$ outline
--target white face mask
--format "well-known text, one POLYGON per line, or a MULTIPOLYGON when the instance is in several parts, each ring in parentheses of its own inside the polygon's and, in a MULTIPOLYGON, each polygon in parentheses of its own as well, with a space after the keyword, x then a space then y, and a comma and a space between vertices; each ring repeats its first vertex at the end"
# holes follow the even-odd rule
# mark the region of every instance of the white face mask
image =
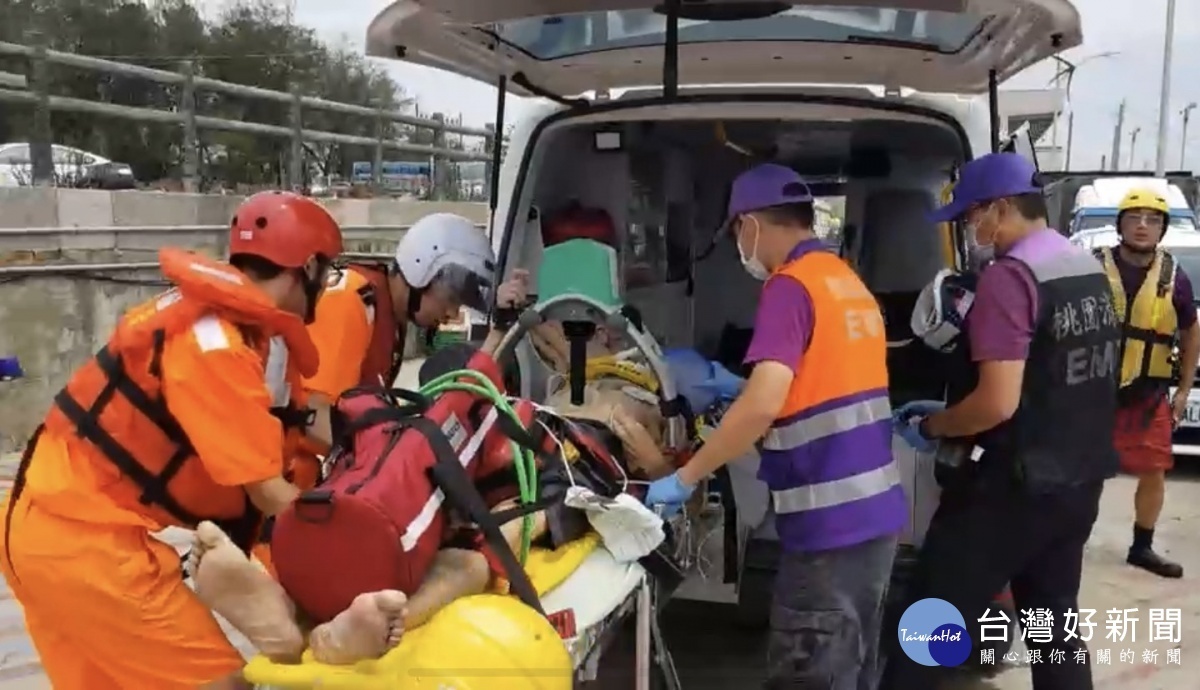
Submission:
POLYGON ((973 226, 967 226, 968 240, 968 261, 971 267, 977 270, 982 268, 995 259, 995 245, 991 243, 987 244, 979 244, 977 237, 977 229, 973 226))
POLYGON ((967 224, 968 252, 968 262, 973 269, 978 270, 982 268, 995 259, 996 253, 993 236, 993 241, 985 244, 979 241, 979 228, 977 224, 967 224))
POLYGON ((743 223, 747 220, 752 220, 755 224, 756 229, 754 242, 748 255, 743 253, 740 241, 734 241, 736 242, 740 260, 744 268, 750 276, 760 281, 764 281, 770 276, 770 272, 760 260, 756 256, 757 248, 761 231, 761 227, 757 219, 752 216, 744 216, 743 223))

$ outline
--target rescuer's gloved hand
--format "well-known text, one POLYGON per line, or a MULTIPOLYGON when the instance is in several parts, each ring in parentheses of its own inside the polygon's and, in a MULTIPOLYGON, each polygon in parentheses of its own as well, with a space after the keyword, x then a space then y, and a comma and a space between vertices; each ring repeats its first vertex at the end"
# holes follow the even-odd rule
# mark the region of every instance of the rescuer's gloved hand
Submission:
POLYGON ((893 420, 898 424, 901 422, 906 422, 913 417, 919 417, 923 418, 944 410, 946 405, 943 401, 925 400, 918 400, 906 403, 893 411, 893 420))
POLYGON ((715 361, 711 363, 712 368, 711 377, 699 385, 710 391, 722 400, 733 400, 740 394, 746 383, 745 379, 731 372, 720 363, 715 361))
POLYGON ((927 438, 920 432, 920 423, 926 418, 922 417, 910 417, 908 421, 895 423, 894 428, 895 432, 902 437, 908 445, 919 452, 925 453, 935 451, 937 447, 937 441, 932 439, 927 438))
POLYGON ((945 410, 945 403, 940 401, 921 400, 907 403, 894 411, 893 416, 893 430, 904 439, 906 443, 919 452, 933 452, 937 447, 936 440, 925 437, 920 430, 920 424, 928 415, 945 410))
POLYGON ((678 471, 668 476, 650 483, 644 501, 647 506, 653 509, 657 506, 662 505, 662 513, 663 517, 669 517, 677 513, 692 494, 696 487, 683 484, 678 477, 678 471))

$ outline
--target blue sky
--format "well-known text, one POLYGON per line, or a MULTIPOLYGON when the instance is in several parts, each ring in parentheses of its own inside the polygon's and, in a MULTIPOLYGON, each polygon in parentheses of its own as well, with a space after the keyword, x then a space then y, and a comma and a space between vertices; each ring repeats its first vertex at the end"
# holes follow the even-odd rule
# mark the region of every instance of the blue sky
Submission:
MULTIPOLYGON (((1119 101, 1127 99, 1125 152, 1129 151, 1129 132, 1135 127, 1141 128, 1134 160, 1135 167, 1153 167, 1167 0, 1074 0, 1083 17, 1085 45, 1065 54, 1066 59, 1081 61, 1092 55, 1116 50, 1118 56, 1091 61, 1078 69, 1072 89, 1072 103, 1075 114, 1074 167, 1098 168, 1101 155, 1109 151, 1119 101)), ((422 111, 461 113, 466 123, 481 124, 494 118, 494 89, 489 86, 427 68, 391 61, 382 61, 408 93, 417 98, 422 111)), ((1176 168, 1179 162, 1181 119, 1178 113, 1189 102, 1200 101, 1200 58, 1200 1, 1177 0, 1170 136, 1168 143, 1168 168, 1176 168)), ((292 0, 298 22, 312 27, 328 40, 346 40, 361 47, 367 24, 387 0, 292 0)), ((1048 85, 1055 71, 1051 64, 1037 65, 1004 85, 1036 89, 1048 85)), ((1188 165, 1200 169, 1200 110, 1194 112, 1189 134, 1188 165)), ((523 106, 510 100, 509 118, 519 117, 523 106)), ((1065 143, 1065 127, 1059 132, 1065 143)))

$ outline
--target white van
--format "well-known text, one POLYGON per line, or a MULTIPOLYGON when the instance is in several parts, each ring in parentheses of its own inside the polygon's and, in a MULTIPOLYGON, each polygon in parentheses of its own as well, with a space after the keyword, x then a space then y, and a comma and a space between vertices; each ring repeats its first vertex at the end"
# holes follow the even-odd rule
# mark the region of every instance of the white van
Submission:
POLYGON ((1136 189, 1150 189, 1155 191, 1167 201, 1170 208, 1170 228, 1184 230, 1197 230, 1195 215, 1179 186, 1172 184, 1165 178, 1139 177, 1120 177, 1097 178, 1093 183, 1082 187, 1077 192, 1070 225, 1067 234, 1071 236, 1082 231, 1115 227, 1118 204, 1129 192, 1136 189))
MULTIPOLYGON (((787 164, 812 181, 815 195, 845 197, 842 252, 877 295, 890 330, 906 330, 917 293, 942 267, 959 264, 964 251, 961 229, 938 228, 926 218, 961 164, 1001 146, 996 84, 1038 61, 1082 43, 1080 14, 1069 0, 856 0, 852 3, 602 0, 492 0, 398 0, 379 13, 368 28, 367 54, 435 67, 499 86, 497 130, 502 132, 505 92, 545 99, 512 133, 494 191, 491 229, 501 270, 538 269, 542 248, 537 219, 572 200, 608 211, 621 234, 625 254, 649 244, 661 247, 652 279, 623 284, 624 300, 639 309, 649 329, 663 346, 689 346, 713 354, 750 328, 761 284, 746 275, 730 242, 722 242, 709 258, 697 262, 723 219, 729 184, 744 169, 767 160, 787 164)), ((742 464, 734 483, 742 560, 753 560, 748 542, 771 540, 766 489, 752 477, 756 457, 742 464)), ((909 545, 918 545, 937 498, 929 458, 919 459, 900 442, 896 453, 907 466, 905 483, 914 504, 909 545)), ((906 348, 907 339, 890 335, 893 403, 941 394, 906 348)), ((522 371, 522 395, 537 395, 522 371)))

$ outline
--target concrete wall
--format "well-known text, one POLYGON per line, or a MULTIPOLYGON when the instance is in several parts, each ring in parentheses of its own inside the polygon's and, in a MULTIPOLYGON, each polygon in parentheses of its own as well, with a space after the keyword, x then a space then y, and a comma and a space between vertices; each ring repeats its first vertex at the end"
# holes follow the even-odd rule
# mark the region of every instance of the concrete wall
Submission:
MULTIPOLYGON (((122 312, 162 290, 161 278, 154 269, 95 272, 84 275, 55 273, 15 275, 5 272, 6 267, 85 263, 153 263, 158 247, 183 246, 221 257, 225 244, 224 229, 195 227, 226 225, 240 198, 158 193, 38 189, 0 189, 0 356, 19 356, 27 378, 0 384, 0 454, 20 448, 72 371, 104 343, 122 312), (61 227, 62 231, 25 232, 18 229, 61 227), (135 226, 158 226, 152 232, 135 226)), ((455 211, 482 223, 488 214, 484 204, 408 202, 385 200, 330 200, 329 209, 346 226, 365 226, 347 230, 349 252, 389 252, 404 227, 430 212, 455 211)))

